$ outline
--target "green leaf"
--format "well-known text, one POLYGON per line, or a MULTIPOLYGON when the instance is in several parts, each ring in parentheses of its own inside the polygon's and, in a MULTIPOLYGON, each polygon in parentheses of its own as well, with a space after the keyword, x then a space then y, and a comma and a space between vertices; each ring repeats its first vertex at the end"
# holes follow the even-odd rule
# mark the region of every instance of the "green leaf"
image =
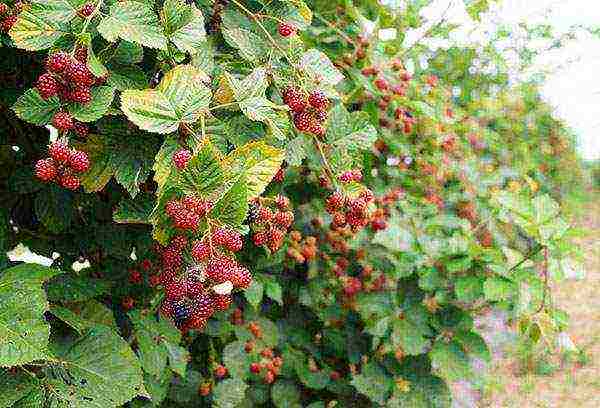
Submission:
POLYGON ((375 244, 381 245, 393 252, 405 252, 411 250, 414 239, 412 233, 407 229, 404 226, 401 219, 397 217, 392 217, 389 222, 388 228, 377 232, 374 236, 372 242, 375 244))
POLYGON ((469 355, 480 358, 487 362, 491 362, 491 354, 489 349, 484 339, 478 334, 472 331, 466 332, 460 331, 454 334, 453 340, 457 341, 465 351, 469 355))
POLYGON ((205 22, 201 11, 197 9, 195 5, 188 5, 184 2, 177 0, 167 0, 164 5, 162 17, 166 35, 173 44, 182 51, 191 53, 195 53, 202 49, 206 42, 205 22))
POLYGON ((430 344, 429 340, 426 336, 429 332, 422 330, 424 329, 407 318, 400 320, 394 320, 393 325, 393 329, 391 338, 395 347, 401 347, 404 353, 408 355, 418 355, 423 353, 430 344))
POLYGON ((69 307, 65 307, 56 305, 51 305, 50 312, 55 316, 70 326, 81 335, 85 333, 94 326, 103 325, 116 329, 117 328, 112 311, 102 304, 94 300, 90 300, 82 304, 78 303, 69 305, 69 307))
POLYGON ((92 100, 86 104, 74 104, 69 107, 69 111, 73 116, 76 119, 82 122, 92 122, 101 118, 108 110, 114 98, 115 89, 110 86, 93 87, 91 92, 92 96, 92 100))
POLYGON ((151 48, 157 48, 163 50, 167 50, 167 40, 160 27, 157 16, 149 5, 135 1, 124 1, 114 3, 110 9, 110 14, 103 19, 97 28, 99 33, 109 42, 114 42, 119 38, 151 48))
POLYGON ((223 350, 223 363, 232 377, 239 378, 243 380, 247 379, 250 374, 249 371, 249 366, 252 361, 250 355, 245 350, 245 342, 241 341, 235 341, 228 344, 223 350))
POLYGON ((486 300, 491 301, 498 301, 507 300, 511 298, 516 292, 516 288, 513 282, 497 277, 491 277, 487 278, 483 285, 483 289, 485 296, 486 300))
POLYGON ((282 293, 282 289, 279 283, 272 279, 266 279, 265 282, 265 291, 267 296, 275 301, 280 305, 283 306, 282 293))
POLYGON ((31 376, 26 374, 23 372, 10 372, 4 369, 0 369, 0 408, 9 408, 14 406, 13 404, 28 395, 36 386, 35 381, 31 376))
POLYGON ((181 65, 174 68, 166 74, 160 83, 155 89, 139 90, 126 90, 121 97, 121 108, 128 118, 142 129, 152 132, 165 134, 177 130, 180 124, 194 123, 198 120, 204 109, 208 108, 211 96, 210 91, 202 82, 207 75, 190 65, 181 65))
POLYGON ((85 276, 81 276, 71 273, 58 276, 49 281, 47 289, 48 293, 48 297, 50 301, 73 302, 79 302, 88 300, 100 295, 107 293, 109 289, 109 285, 106 281, 85 276))
POLYGON ((284 152, 280 149, 268 145, 261 141, 259 142, 251 142, 231 152, 223 161, 224 168, 232 168, 235 173, 245 173, 247 184, 247 200, 260 196, 266 187, 280 168, 284 158, 284 152))
POLYGON ((248 386, 245 382, 239 379, 227 379, 218 383, 213 392, 213 403, 216 408, 234 408, 244 400, 245 392, 248 386))
POLYGON ((114 52, 110 58, 110 61, 121 65, 125 65, 136 64, 142 62, 144 53, 142 46, 138 44, 126 41, 120 41, 114 52))
POLYGON ((473 276, 467 276, 465 277, 460 277, 456 280, 454 288, 456 296, 459 301, 468 302, 472 302, 476 300, 482 296, 483 292, 483 282, 482 278, 477 277, 473 276))
POLYGON ((170 342, 164 342, 165 348, 166 346, 168 356, 169 366, 173 372, 177 374, 181 377, 185 377, 188 363, 190 360, 190 354, 188 350, 180 346, 174 344, 170 342))
POLYGON ((84 408, 116 407, 126 403, 138 395, 145 394, 140 364, 128 344, 111 329, 103 326, 97 326, 91 330, 84 336, 71 344, 66 348, 58 353, 59 362, 46 380, 47 386, 53 388, 53 393, 48 395, 50 406, 59 402, 66 405, 84 408))
POLYGON ((244 291, 244 295, 247 299, 248 303, 256 309, 262 301, 264 290, 264 284, 257 279, 253 279, 251 284, 249 288, 244 291))
POLYGON ((377 137, 377 130, 370 124, 367 112, 358 112, 348 113, 343 104, 339 103, 334 106, 330 112, 328 121, 326 139, 328 143, 340 148, 352 150, 365 150, 370 149, 377 137))
POLYGON ((111 86, 122 92, 128 89, 134 89, 141 90, 147 87, 148 81, 146 74, 140 67, 134 65, 124 66, 114 64, 108 65, 109 73, 107 83, 111 86))
POLYGON ((211 142, 207 141, 202 143, 199 151, 190 159, 185 169, 179 173, 179 180, 178 185, 182 190, 188 194, 198 194, 202 196, 208 196, 221 187, 225 181, 222 167, 219 160, 219 153, 211 142))
POLYGON ((21 365, 47 357, 47 348, 50 329, 43 316, 49 307, 45 293, 41 286, 42 282, 62 272, 38 265, 23 264, 4 271, 0 277, 0 340, 0 367, 7 367, 21 365))
POLYGON ((14 111, 19 118, 25 121, 39 126, 47 124, 50 122, 55 113, 59 111, 61 105, 58 97, 54 96, 46 100, 42 99, 37 90, 33 88, 21 95, 13 107, 14 111))
POLYGON ((458 343, 454 341, 447 343, 440 341, 436 341, 433 348, 429 353, 430 359, 435 370, 439 373, 441 377, 450 382, 465 379, 471 376, 470 364, 468 358, 458 343))
POLYGON ((209 216, 213 219, 217 220, 233 228, 238 227, 242 224, 246 217, 248 210, 248 200, 247 191, 248 185, 245 174, 242 174, 237 177, 237 181, 223 194, 221 199, 216 202, 209 216))
POLYGON ((343 74, 339 72, 327 56, 322 52, 316 49, 310 49, 302 55, 299 66, 311 79, 326 85, 334 86, 344 79, 343 74))
POLYGON ((57 185, 50 185, 43 194, 38 195, 38 198, 35 203, 35 211, 38 218, 50 232, 57 233, 63 232, 70 226, 74 216, 73 199, 73 194, 57 185))
POLYGON ((300 166, 303 160, 307 157, 307 153, 305 148, 306 142, 305 137, 301 135, 296 137, 287 143, 286 148, 285 157, 285 161, 291 166, 300 166))
POLYGON ((356 389, 360 393, 367 396, 369 399, 378 404, 384 404, 389 396, 392 386, 391 378, 387 376, 382 368, 377 363, 369 362, 368 364, 362 367, 361 373, 353 376, 351 383, 356 389))
POLYGON ((251 62, 257 63, 265 60, 269 49, 269 46, 262 37, 251 31, 240 27, 234 28, 228 28, 226 27, 222 29, 223 38, 231 46, 237 49, 241 57, 251 62))
POLYGON ((149 218, 153 208, 154 204, 153 198, 148 194, 142 194, 133 199, 127 197, 123 198, 113 213, 113 221, 120 223, 149 224, 150 222, 149 218))
POLYGON ((302 408, 300 392, 298 388, 293 382, 284 380, 279 380, 271 387, 271 398, 274 404, 278 408, 302 408))
POLYGON ((75 9, 65 0, 48 0, 46 1, 35 1, 30 4, 20 13, 16 22, 10 31, 10 34, 17 47, 30 51, 36 51, 49 48, 63 35, 68 33, 69 31, 66 25, 70 19, 75 16, 75 9))
POLYGON ((178 346, 181 337, 180 333, 170 320, 164 319, 157 320, 155 316, 151 314, 143 314, 137 311, 130 312, 130 317, 133 323, 138 346, 138 353, 141 365, 145 372, 155 377, 159 377, 167 365, 168 351, 164 343, 168 342, 178 346))

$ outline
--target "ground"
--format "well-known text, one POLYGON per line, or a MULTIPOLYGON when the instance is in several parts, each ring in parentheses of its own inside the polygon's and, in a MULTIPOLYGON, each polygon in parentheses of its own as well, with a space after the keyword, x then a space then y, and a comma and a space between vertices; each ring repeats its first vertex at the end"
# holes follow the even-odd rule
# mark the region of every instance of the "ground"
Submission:
POLYGON ((582 280, 569 280, 553 287, 555 303, 570 314, 570 325, 567 331, 574 343, 583 353, 570 359, 550 363, 537 369, 537 373, 529 373, 521 374, 515 359, 510 352, 500 354, 494 363, 481 392, 476 398, 468 398, 473 403, 458 405, 462 407, 470 406, 496 408, 596 408, 600 407, 600 193, 589 195, 595 198, 588 201, 579 219, 579 224, 587 230, 586 236, 579 241, 585 253, 585 263, 586 277, 582 280))

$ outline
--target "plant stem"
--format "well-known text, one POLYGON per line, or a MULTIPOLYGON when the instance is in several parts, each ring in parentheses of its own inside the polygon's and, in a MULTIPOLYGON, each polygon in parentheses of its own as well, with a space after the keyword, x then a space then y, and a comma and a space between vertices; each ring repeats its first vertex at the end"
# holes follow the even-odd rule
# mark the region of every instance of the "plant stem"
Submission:
POLYGON ((320 140, 318 140, 317 136, 313 135, 313 139, 315 144, 316 145, 319 152, 324 165, 324 167, 333 184, 337 186, 337 180, 324 152, 321 144, 320 140))

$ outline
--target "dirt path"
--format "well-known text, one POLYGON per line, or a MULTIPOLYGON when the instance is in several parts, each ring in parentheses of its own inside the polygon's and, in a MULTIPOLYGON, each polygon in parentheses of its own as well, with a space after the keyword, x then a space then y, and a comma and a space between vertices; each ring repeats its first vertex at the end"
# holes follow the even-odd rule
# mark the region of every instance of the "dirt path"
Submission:
MULTIPOLYGON (((516 367, 514 359, 508 358, 499 361, 492 370, 484 389, 482 401, 476 405, 481 407, 500 408, 527 408, 531 407, 550 408, 600 408, 600 198, 586 206, 585 215, 581 221, 581 226, 590 230, 590 234, 579 241, 585 253, 585 265, 586 275, 585 279, 577 281, 572 280, 560 283, 553 290, 556 305, 566 311, 570 316, 570 325, 568 332, 577 347, 584 350, 588 358, 583 364, 579 363, 566 364, 563 368, 546 375, 527 374, 520 376, 515 375, 516 367)), ((598 193, 594 197, 600 197, 598 193)))

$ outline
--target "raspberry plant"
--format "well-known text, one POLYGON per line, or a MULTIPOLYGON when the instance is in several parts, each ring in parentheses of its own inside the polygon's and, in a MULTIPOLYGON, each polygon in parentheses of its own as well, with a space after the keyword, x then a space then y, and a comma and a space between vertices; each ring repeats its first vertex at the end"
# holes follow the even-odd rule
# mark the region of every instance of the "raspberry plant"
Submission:
MULTIPOLYGON (((470 49, 429 51, 424 44, 404 48, 401 39, 380 40, 379 28, 419 26, 419 1, 400 11, 369 3, 281 1, 183 1, 37 0, 0 4, 3 52, 8 56, 1 63, 2 186, 0 216, 0 406, 136 407, 367 406, 406 407, 450 407, 449 382, 472 377, 472 359, 490 359, 488 348, 472 322, 479 313, 493 307, 506 309, 524 337, 546 344, 566 325, 566 316, 552 306, 549 282, 577 269, 578 252, 569 239, 573 232, 562 216, 559 204, 578 167, 570 132, 554 117, 532 84, 510 89, 505 77, 479 76, 476 81, 460 81, 476 56, 470 49), (48 266, 18 263, 4 254, 20 242, 49 259, 48 266), (503 92, 491 92, 500 83, 503 92)), ((488 2, 470 2, 468 10, 476 18, 488 2)))

